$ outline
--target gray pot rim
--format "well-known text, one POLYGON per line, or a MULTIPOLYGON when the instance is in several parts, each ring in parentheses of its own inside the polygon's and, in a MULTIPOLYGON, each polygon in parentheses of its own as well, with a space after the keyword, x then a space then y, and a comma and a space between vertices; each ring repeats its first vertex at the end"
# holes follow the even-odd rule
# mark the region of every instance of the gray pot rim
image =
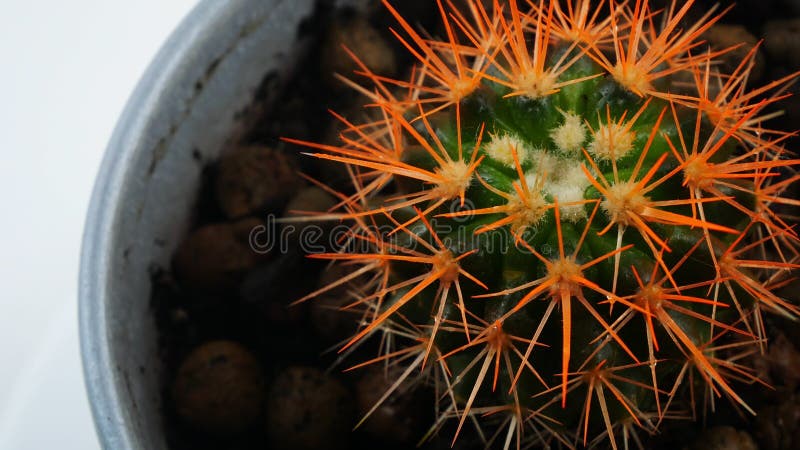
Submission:
POLYGON ((202 30, 212 28, 221 21, 221 11, 231 5, 227 2, 212 0, 201 0, 182 20, 177 28, 173 31, 152 60, 130 96, 118 120, 103 157, 95 182, 85 222, 80 259, 78 295, 79 333, 84 380, 99 441, 102 448, 134 448, 136 440, 131 427, 119 426, 125 422, 119 394, 112 374, 114 366, 108 336, 106 300, 109 290, 112 245, 120 239, 113 225, 120 201, 120 189, 131 177, 129 162, 138 149, 129 138, 144 133, 148 122, 141 119, 151 116, 159 106, 158 99, 164 94, 171 80, 181 72, 180 62, 193 53, 200 44, 193 37, 202 30))

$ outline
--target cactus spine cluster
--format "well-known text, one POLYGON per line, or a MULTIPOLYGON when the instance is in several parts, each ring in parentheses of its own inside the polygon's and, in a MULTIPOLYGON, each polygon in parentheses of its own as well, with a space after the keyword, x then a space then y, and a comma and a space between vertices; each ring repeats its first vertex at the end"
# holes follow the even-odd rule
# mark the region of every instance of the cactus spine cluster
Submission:
POLYGON ((313 156, 346 166, 353 190, 335 193, 341 202, 326 216, 353 224, 339 251, 314 256, 348 266, 351 274, 311 294, 306 300, 348 282, 355 293, 350 309, 361 311, 361 328, 341 349, 347 351, 370 339, 379 340, 382 354, 364 364, 384 362, 396 369, 397 379, 385 396, 420 376, 437 388, 437 429, 450 418, 457 424, 455 439, 474 426, 483 439, 505 449, 557 443, 571 448, 606 442, 615 448, 661 428, 665 419, 695 416, 722 396, 737 408, 753 412, 737 391, 737 383, 759 381, 744 356, 765 350, 765 314, 797 319, 800 308, 776 294, 798 263, 798 236, 784 210, 799 205, 786 192, 797 179, 798 162, 782 144, 793 134, 770 129, 765 124, 796 74, 755 89, 746 87, 756 48, 730 73, 721 73, 715 61, 732 49, 708 49, 701 37, 722 15, 712 10, 693 23, 686 16, 693 2, 674 2, 664 10, 653 10, 647 0, 594 2, 586 0, 466 1, 462 7, 438 0, 444 30, 441 39, 424 35, 385 1, 400 26, 391 31, 417 62, 406 80, 391 79, 374 73, 353 55, 361 69, 346 82, 366 95, 368 120, 357 122, 336 114, 342 125, 339 144, 322 144, 286 139, 316 151, 313 156))

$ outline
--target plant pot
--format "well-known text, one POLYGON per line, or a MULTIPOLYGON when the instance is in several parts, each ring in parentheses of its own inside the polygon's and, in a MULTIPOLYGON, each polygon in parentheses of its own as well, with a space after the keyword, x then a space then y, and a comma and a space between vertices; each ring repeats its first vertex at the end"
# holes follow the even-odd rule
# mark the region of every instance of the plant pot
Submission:
MULTIPOLYGON (((224 3, 205 0, 191 13, 159 53, 128 104, 108 148, 95 189, 84 238, 80 283, 81 337, 87 385, 101 442, 107 448, 165 448, 171 435, 169 405, 164 413, 166 379, 173 380, 173 363, 160 343, 155 304, 153 268, 167 268, 191 225, 203 221, 203 202, 197 203, 198 194, 205 192, 203 170, 226 148, 240 144, 239 138, 253 127, 252 119, 266 111, 281 117, 284 96, 277 95, 300 61, 319 62, 316 46, 306 53, 308 43, 299 30, 316 31, 316 19, 302 25, 318 6, 368 4, 365 0, 234 0, 224 3), (280 98, 281 102, 271 109, 270 101, 280 98)), ((328 134, 323 122, 304 108, 309 103, 301 103, 301 122, 321 134, 328 134)), ((319 106, 328 102, 306 92, 293 92, 294 84, 284 91, 311 99, 319 106)), ((292 284, 275 273, 269 277, 270 286, 292 284)), ((312 290, 317 274, 295 282, 312 290)), ((672 433, 676 440, 694 439, 695 429, 688 435, 672 433)), ((278 357, 263 364, 269 369, 281 366, 278 357)), ((286 409, 274 406, 266 409, 286 416, 286 409)), ((280 338, 280 346, 294 349, 293 342, 280 338)), ((292 135, 274 121, 282 136, 292 135)), ((255 329, 264 328, 255 314, 255 329)), ((268 167, 277 167, 273 159, 266 159, 268 167)), ((214 434, 200 432, 199 441, 214 434)), ((226 211, 230 219, 243 217, 226 211)), ((216 323, 219 317, 210 313, 211 322, 216 323)), ((283 260, 271 264, 283 266, 283 260)), ((387 440, 382 433, 377 440, 387 440)))
POLYGON ((298 26, 312 12, 312 0, 204 0, 191 12, 160 50, 128 102, 108 147, 96 182, 86 224, 81 259, 79 295, 81 342, 86 384, 100 441, 104 449, 165 448, 161 407, 161 373, 156 330, 150 302, 150 267, 165 267, 189 225, 205 161, 213 160, 242 123, 237 114, 249 105, 259 89, 276 92, 305 45, 298 37, 298 26))

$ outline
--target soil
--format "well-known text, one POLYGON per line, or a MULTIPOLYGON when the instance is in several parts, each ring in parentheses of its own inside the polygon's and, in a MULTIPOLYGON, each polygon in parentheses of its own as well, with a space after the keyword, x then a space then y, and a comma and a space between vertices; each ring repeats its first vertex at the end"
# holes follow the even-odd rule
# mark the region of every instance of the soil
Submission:
MULTIPOLYGON (((313 414, 324 412, 357 421, 358 404, 363 402, 364 371, 342 372, 348 366, 337 363, 336 343, 346 335, 325 308, 289 304, 314 290, 325 267, 291 246, 284 251, 252 252, 247 231, 265 223, 268 215, 283 216, 293 191, 310 184, 296 175, 297 170, 335 185, 342 180, 336 174, 320 170, 319 163, 279 140, 283 136, 319 142, 334 136, 329 110, 352 112, 362 98, 329 75, 331 65, 341 72, 342 55, 331 55, 339 48, 331 42, 353 24, 373 27, 366 35, 374 48, 391 48, 393 60, 376 62, 390 70, 410 63, 388 31, 389 16, 379 7, 366 16, 333 8, 330 1, 318 1, 317 12, 300 30, 315 41, 302 66, 271 111, 259 103, 273 84, 269 77, 246 114, 247 129, 239 138, 235 148, 223 153, 223 161, 207 164, 192 231, 178 251, 172 266, 153 270, 152 306, 160 333, 160 350, 165 370, 163 405, 167 440, 171 449, 253 449, 274 448, 270 437, 276 411, 268 409, 275 404, 275 382, 283 383, 279 391, 291 397, 293 386, 286 385, 287 373, 313 372, 318 386, 332 386, 325 396, 336 400, 316 406, 313 414), (196 348, 218 341, 239 343, 232 358, 257 361, 259 367, 240 374, 227 365, 223 375, 213 374, 214 368, 193 366, 202 376, 191 388, 192 401, 212 410, 204 395, 212 400, 225 397, 215 390, 213 379, 243 377, 266 398, 243 426, 207 427, 207 421, 192 416, 174 386, 186 387, 186 357, 197 359, 196 348), (257 152, 284 152, 285 173, 269 173, 270 179, 285 179, 292 190, 266 188, 277 195, 265 195, 263 187, 249 185, 234 168, 233 185, 223 178, 238 162, 229 160, 238 153, 258 162, 257 152), (330 61, 321 67, 318 61, 330 61)), ((800 355, 791 342, 799 342, 788 324, 774 321, 776 349, 758 361, 764 375, 777 390, 767 392, 758 386, 742 387, 745 398, 768 418, 787 410, 794 411, 795 419, 769 422, 741 416, 723 402, 717 413, 694 421, 677 421, 647 444, 647 448, 689 448, 696 438, 706 448, 751 448, 752 438, 760 448, 791 448, 800 427, 800 415, 793 397, 797 390, 800 355), (720 428, 723 438, 712 435, 720 428), (743 435, 741 447, 734 442, 743 435)), ((753 42, 763 38, 761 77, 751 85, 765 84, 798 69, 800 58, 800 24, 791 21, 800 12, 777 0, 740 0, 723 21, 731 28, 719 30, 714 40, 749 32, 753 42)), ((375 423, 369 423, 335 442, 329 441, 326 448, 412 448, 433 421, 432 395, 422 388, 376 414, 375 423)), ((397 2, 420 26, 439 34, 435 2, 397 2)), ((770 124, 776 129, 795 129, 800 121, 800 99, 796 95, 782 103, 787 113, 770 124)), ((446 428, 420 448, 427 449, 449 448, 452 431, 446 428)), ((366 345, 347 357, 350 364, 375 356, 375 348, 366 345)), ((464 435, 455 448, 481 448, 464 435)), ((715 2, 699 1, 693 10, 701 15, 715 2)), ((332 419, 313 416, 314 423, 332 419)), ((305 198, 325 198, 306 192, 305 198)), ((214 420, 224 422, 231 418, 215 416, 214 420)), ((294 426, 300 430, 305 426, 301 420, 294 426)))

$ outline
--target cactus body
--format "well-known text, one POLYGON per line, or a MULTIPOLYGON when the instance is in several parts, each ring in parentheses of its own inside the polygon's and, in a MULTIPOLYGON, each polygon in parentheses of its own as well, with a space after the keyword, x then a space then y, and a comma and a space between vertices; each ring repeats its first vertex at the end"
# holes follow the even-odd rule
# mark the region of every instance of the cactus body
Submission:
POLYGON ((368 339, 381 339, 383 352, 376 360, 398 366, 400 384, 425 375, 439 389, 438 417, 457 421, 457 436, 467 424, 485 428, 481 436, 491 439, 490 426, 500 426, 495 442, 505 448, 557 442, 570 446, 607 441, 614 447, 634 430, 655 433, 664 418, 695 413, 706 396, 723 396, 742 409, 750 408, 736 392, 736 382, 757 380, 739 356, 765 348, 764 313, 796 318, 800 309, 772 293, 796 266, 798 243, 794 229, 776 208, 798 205, 784 194, 794 181, 797 162, 782 145, 788 134, 764 128, 762 121, 794 75, 752 92, 745 87, 753 52, 733 74, 719 74, 712 61, 726 50, 706 50, 699 36, 720 17, 710 13, 688 27, 680 26, 692 1, 660 12, 651 10, 647 1, 611 2, 600 9, 589 1, 537 1, 523 6, 512 0, 487 6, 471 0, 463 10, 440 3, 445 39, 424 38, 387 3, 404 33, 396 35, 418 61, 407 80, 386 80, 363 66, 358 75, 367 79, 367 87, 348 82, 368 96, 372 120, 355 124, 342 116, 342 142, 336 145, 291 141, 320 150, 315 156, 348 166, 354 186, 328 216, 353 224, 340 252, 312 255, 352 266, 352 274, 308 297, 350 281, 360 290, 354 304, 363 311, 363 328, 343 347, 344 351, 368 339))

